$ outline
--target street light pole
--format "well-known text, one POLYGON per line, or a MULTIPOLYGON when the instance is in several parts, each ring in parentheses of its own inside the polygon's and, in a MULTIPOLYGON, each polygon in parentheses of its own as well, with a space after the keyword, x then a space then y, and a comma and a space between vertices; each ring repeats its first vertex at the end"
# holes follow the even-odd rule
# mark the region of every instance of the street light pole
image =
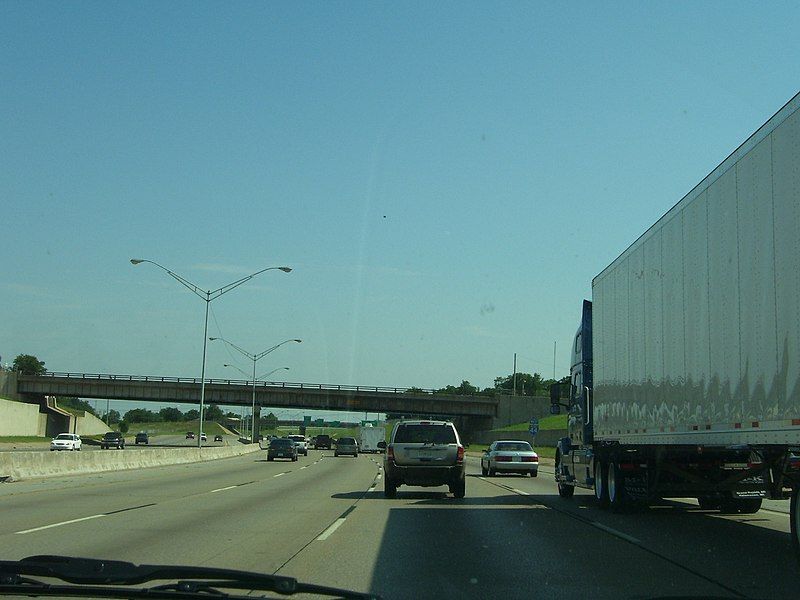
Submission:
MULTIPOLYGON (((207 339, 210 341, 220 340, 227 344, 248 358, 253 361, 252 407, 251 443, 255 442, 255 407, 256 385, 256 376, 255 374, 257 361, 286 343, 292 342, 301 343, 302 339, 291 339, 285 340, 257 354, 253 354, 234 344, 225 338, 212 337, 207 339)), ((278 369, 274 369, 271 373, 278 369)))
MULTIPOLYGON (((278 367, 258 377, 259 380, 261 380, 275 372, 279 370, 290 370, 290 367, 278 367)), ((223 367, 230 367, 234 368, 247 377, 249 375, 235 365, 227 364, 223 364, 223 367)), ((255 362, 254 360, 253 383, 253 404, 254 406, 255 392, 255 384, 256 380, 255 373, 255 362)), ((251 440, 253 439, 252 437, 253 433, 252 424, 251 425, 251 440)), ((222 339, 220 338, 208 338, 212 340, 222 339)))
POLYGON ((130 259, 131 265, 137 265, 143 263, 149 263, 161 269, 203 300, 206 304, 204 326, 203 354, 201 372, 201 390, 199 416, 198 448, 202 447, 203 420, 204 414, 205 386, 205 368, 207 348, 207 338, 209 305, 211 301, 216 299, 260 274, 269 270, 280 270, 286 273, 292 272, 290 267, 268 267, 214 290, 203 290, 193 283, 156 262, 148 259, 130 259))

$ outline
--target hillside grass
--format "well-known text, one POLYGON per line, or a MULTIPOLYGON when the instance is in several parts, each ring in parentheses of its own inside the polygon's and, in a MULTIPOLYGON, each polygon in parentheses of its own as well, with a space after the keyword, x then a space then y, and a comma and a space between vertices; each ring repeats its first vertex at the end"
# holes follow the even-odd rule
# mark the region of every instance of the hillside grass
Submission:
POLYGON ((48 442, 52 439, 50 437, 30 436, 0 436, 0 443, 16 443, 39 442, 48 442))
MULTIPOLYGON (((539 420, 539 431, 546 430, 566 429, 568 415, 563 414, 561 415, 550 415, 539 420)), ((529 425, 528 421, 522 423, 514 424, 501 428, 493 430, 495 431, 528 431, 529 425)))

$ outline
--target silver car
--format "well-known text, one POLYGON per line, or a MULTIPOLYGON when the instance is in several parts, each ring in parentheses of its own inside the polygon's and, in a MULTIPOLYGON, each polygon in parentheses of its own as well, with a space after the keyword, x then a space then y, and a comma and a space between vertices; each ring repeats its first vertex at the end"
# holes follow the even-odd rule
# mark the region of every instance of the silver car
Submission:
POLYGON ((349 455, 358 458, 358 444, 354 437, 342 437, 335 441, 335 449, 334 456, 349 455))
POLYGON ((435 421, 409 420, 396 423, 391 435, 389 444, 379 442, 378 447, 387 449, 384 458, 384 495, 389 498, 395 498, 397 487, 401 485, 422 486, 436 486, 447 485, 454 497, 462 499, 465 495, 465 472, 464 449, 457 431, 453 423, 448 421, 435 421))
POLYGON ((497 472, 510 473, 518 473, 534 477, 538 476, 539 457, 528 442, 516 440, 500 440, 492 443, 481 458, 481 470, 483 476, 494 476, 497 472))

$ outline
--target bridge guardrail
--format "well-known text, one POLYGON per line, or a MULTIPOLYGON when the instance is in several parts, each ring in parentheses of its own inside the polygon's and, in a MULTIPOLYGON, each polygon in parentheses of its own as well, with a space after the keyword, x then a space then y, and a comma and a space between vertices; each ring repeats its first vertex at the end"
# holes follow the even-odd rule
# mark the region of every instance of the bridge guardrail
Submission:
MULTIPOLYGON (((434 394, 436 390, 430 389, 370 386, 358 386, 334 384, 320 384, 285 382, 256 381, 256 387, 277 387, 299 389, 335 390, 394 393, 398 394, 403 393, 434 394)), ((192 378, 159 376, 125 375, 58 372, 47 372, 36 377, 68 378, 75 379, 105 379, 125 381, 188 383, 197 384, 201 383, 201 378, 192 378)), ((243 385, 252 386, 252 380, 230 379, 207 379, 205 384, 243 385)))

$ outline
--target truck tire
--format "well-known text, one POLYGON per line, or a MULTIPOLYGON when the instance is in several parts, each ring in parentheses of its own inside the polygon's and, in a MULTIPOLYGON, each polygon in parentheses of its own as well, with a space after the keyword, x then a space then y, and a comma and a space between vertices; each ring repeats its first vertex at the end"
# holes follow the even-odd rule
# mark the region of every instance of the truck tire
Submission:
POLYGON ((790 507, 790 521, 792 544, 795 554, 796 559, 800 562, 800 487, 794 487, 792 491, 790 507))
POLYGON ((465 478, 460 478, 450 485, 449 488, 450 492, 454 495, 454 497, 459 499, 465 497, 465 478))
POLYGON ((384 496, 387 498, 395 498, 396 496, 397 488, 396 484, 388 479, 388 477, 384 477, 384 496))
MULTIPOLYGON (((575 489, 574 486, 568 485, 558 480, 557 481, 558 493, 561 498, 568 499, 573 497, 575 489)), ((557 477, 564 475, 561 451, 556 451, 555 472, 557 477)))
POLYGON ((608 482, 608 468, 607 464, 597 459, 594 463, 594 470, 593 474, 594 480, 594 487, 595 497, 600 508, 607 508, 609 505, 608 482))
POLYGON ((607 488, 610 508, 615 512, 622 512, 627 508, 628 502, 626 496, 624 484, 624 477, 617 463, 612 461, 608 464, 607 471, 607 488))
POLYGON ((488 469, 483 466, 483 464, 481 464, 481 472, 483 477, 486 477, 488 474, 488 469))
POLYGON ((574 486, 572 486, 559 482, 558 485, 558 492, 560 497, 567 499, 572 498, 575 490, 574 486))
POLYGON ((725 498, 720 502, 719 509, 724 514, 752 514, 757 512, 761 509, 762 499, 760 498, 744 498, 732 497, 730 498, 725 498))
POLYGON ((712 496, 702 496, 697 498, 698 502, 700 508, 704 510, 718 510, 720 507, 720 500, 712 496))

